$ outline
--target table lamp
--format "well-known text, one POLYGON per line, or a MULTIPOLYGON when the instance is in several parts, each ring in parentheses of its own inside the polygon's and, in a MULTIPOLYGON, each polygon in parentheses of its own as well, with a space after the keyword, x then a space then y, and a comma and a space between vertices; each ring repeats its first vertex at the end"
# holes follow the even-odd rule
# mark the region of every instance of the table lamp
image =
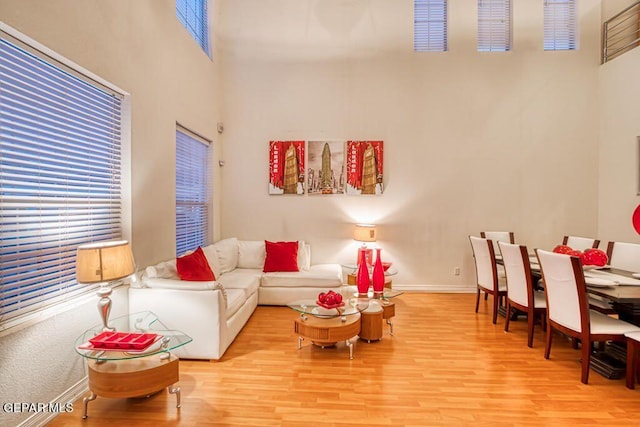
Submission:
POLYGON ((365 255, 368 266, 372 266, 372 249, 367 248, 367 243, 376 241, 376 236, 377 234, 375 225, 367 224, 356 224, 353 236, 354 240, 362 242, 362 246, 358 248, 358 252, 357 263, 359 265, 361 257, 361 252, 365 251, 365 255))
POLYGON ((132 252, 128 241, 108 241, 81 245, 77 248, 76 267, 76 279, 79 284, 101 284, 96 294, 101 298, 98 302, 98 307, 103 323, 103 331, 115 330, 108 325, 108 320, 111 307, 111 301, 109 297, 112 291, 109 285, 116 281, 127 277, 135 272, 135 265, 132 252))

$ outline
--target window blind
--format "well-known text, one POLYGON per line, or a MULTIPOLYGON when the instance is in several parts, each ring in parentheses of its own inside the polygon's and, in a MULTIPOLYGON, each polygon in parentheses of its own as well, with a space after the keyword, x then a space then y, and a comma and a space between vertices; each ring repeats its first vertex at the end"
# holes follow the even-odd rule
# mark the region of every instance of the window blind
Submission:
POLYGON ((577 30, 576 9, 575 0, 544 0, 544 50, 573 50, 577 49, 577 30))
POLYGON ((121 238, 121 132, 122 98, 68 72, 54 63, 17 46, 3 36, 0 40, 0 324, 55 304, 74 296, 92 291, 95 286, 79 285, 75 279, 75 256, 77 246, 84 243, 121 238))
POLYGON ((478 0, 478 51, 483 52, 503 52, 511 50, 511 0, 478 0))
POLYGON ((208 0, 176 0, 176 15, 179 20, 201 47, 206 54, 210 55, 209 44, 208 11, 208 0))
POLYGON ((414 0, 414 51, 421 52, 448 51, 447 38, 447 0, 414 0))
POLYGON ((186 251, 195 249, 199 246, 205 246, 209 244, 209 208, 210 180, 209 142, 183 128, 179 127, 176 131, 176 255, 182 256, 186 251))

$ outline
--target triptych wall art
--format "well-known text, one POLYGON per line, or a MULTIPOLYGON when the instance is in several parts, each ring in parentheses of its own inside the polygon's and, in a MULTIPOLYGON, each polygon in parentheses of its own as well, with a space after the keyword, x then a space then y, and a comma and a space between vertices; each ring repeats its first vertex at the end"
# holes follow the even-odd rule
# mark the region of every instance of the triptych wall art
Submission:
POLYGON ((280 141, 269 141, 269 194, 275 195, 286 194, 302 195, 306 192, 311 195, 345 194, 354 195, 380 195, 383 191, 383 141, 305 141, 280 141))

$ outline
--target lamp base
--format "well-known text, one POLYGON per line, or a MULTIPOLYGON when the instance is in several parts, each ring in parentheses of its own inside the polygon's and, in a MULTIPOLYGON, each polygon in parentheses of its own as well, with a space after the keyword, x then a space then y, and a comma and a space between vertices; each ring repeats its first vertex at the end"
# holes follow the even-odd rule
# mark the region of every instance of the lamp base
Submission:
POLYGON ((97 294, 100 298, 97 305, 103 324, 103 331, 115 331, 115 328, 109 326, 108 324, 109 316, 111 308, 111 299, 108 297, 112 294, 112 290, 109 286, 101 285, 97 292, 97 294))

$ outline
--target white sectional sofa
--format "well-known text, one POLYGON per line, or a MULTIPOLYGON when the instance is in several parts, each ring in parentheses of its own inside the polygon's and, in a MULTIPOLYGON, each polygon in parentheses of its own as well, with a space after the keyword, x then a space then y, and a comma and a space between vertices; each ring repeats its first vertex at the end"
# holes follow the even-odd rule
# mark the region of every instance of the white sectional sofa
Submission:
POLYGON ((311 265, 310 246, 303 241, 298 242, 298 272, 263 272, 265 253, 265 241, 246 241, 230 238, 202 248, 207 260, 216 277, 216 281, 184 281, 179 278, 174 259, 146 268, 137 284, 129 287, 129 308, 131 313, 142 311, 153 311, 168 328, 182 331, 193 338, 192 342, 174 351, 181 358, 219 360, 250 317, 257 305, 284 305, 298 299, 315 298, 319 292, 331 289, 339 291, 343 284, 342 271, 340 264, 325 264, 311 265))

